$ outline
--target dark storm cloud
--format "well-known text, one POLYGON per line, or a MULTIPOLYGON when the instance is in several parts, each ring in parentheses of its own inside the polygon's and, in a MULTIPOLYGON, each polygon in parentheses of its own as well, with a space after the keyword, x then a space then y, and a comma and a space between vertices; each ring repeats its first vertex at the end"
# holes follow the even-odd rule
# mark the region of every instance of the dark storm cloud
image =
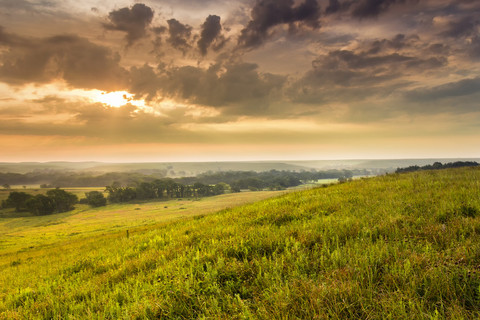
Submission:
POLYGON ((342 6, 339 0, 329 0, 329 4, 326 9, 325 12, 326 14, 330 14, 335 13, 341 10, 342 10, 342 6))
POLYGON ((170 19, 167 21, 168 27, 169 36, 166 41, 171 44, 171 46, 185 53, 191 46, 190 42, 192 33, 192 27, 186 24, 182 24, 182 23, 175 19, 170 19))
POLYGON ((273 94, 281 89, 285 81, 285 77, 273 75, 268 73, 260 73, 256 64, 238 63, 237 64, 213 65, 207 69, 190 66, 166 68, 155 70, 148 65, 141 68, 133 68, 131 72, 132 76, 132 86, 129 91, 140 97, 150 98, 159 97, 164 98, 166 97, 190 103, 222 108, 234 107, 227 110, 231 113, 254 114, 267 107, 273 94))
POLYGON ((111 90, 123 88, 129 73, 119 65, 120 55, 111 52, 108 48, 96 45, 83 38, 73 35, 66 35, 37 39, 28 39, 12 34, 6 34, 0 28, 0 46, 6 46, 9 50, 0 54, 0 80, 11 84, 18 85, 28 83, 45 83, 57 79, 63 79, 71 86, 83 88, 95 88, 105 90, 111 90))
MULTIPOLYGON (((461 42, 461 48, 456 47, 458 51, 463 53, 472 60, 478 60, 480 57, 480 37, 479 33, 480 27, 480 18, 477 18, 477 15, 472 15, 470 14, 466 16, 459 14, 459 17, 454 16, 448 24, 448 27, 438 35, 442 37, 447 37, 451 39, 451 41, 456 41, 461 42)), ((480 8, 477 10, 480 15, 480 8)), ((473 9, 469 11, 476 11, 473 9)))
POLYGON ((110 12, 108 18, 111 23, 104 24, 104 27, 108 30, 114 30, 126 32, 126 38, 128 45, 132 45, 133 43, 146 35, 147 27, 151 24, 154 13, 151 8, 141 3, 137 3, 130 8, 123 8, 110 12))
POLYGON ((419 50, 417 56, 402 50, 415 48, 418 36, 410 36, 398 35, 391 39, 376 40, 369 43, 365 43, 355 50, 332 50, 327 54, 320 56, 312 62, 312 70, 309 71, 289 88, 289 95, 293 101, 305 103, 325 103, 329 101, 344 101, 365 99, 370 97, 387 96, 394 92, 406 87, 411 84, 412 80, 407 80, 407 76, 417 76, 438 70, 447 65, 448 60, 442 54, 422 53, 419 50))
POLYGON ((392 6, 396 4, 404 4, 407 0, 361 0, 357 4, 353 6, 352 15, 357 18, 368 18, 375 17, 388 10, 392 6))
POLYGON ((348 12, 353 17, 359 19, 373 18, 377 17, 383 13, 388 11, 396 5, 402 5, 409 4, 413 5, 418 3, 421 0, 346 0, 342 1, 338 0, 329 0, 329 3, 325 10, 326 15, 342 12, 348 12))
MULTIPOLYGON (((440 67, 446 64, 446 60, 441 57, 433 57, 423 58, 405 55, 396 52, 388 54, 376 55, 372 55, 368 52, 357 52, 345 50, 330 51, 328 55, 320 57, 312 62, 314 69, 320 72, 329 70, 338 71, 346 71, 355 72, 360 70, 373 76, 383 73, 390 74, 410 68, 416 68, 416 72, 420 72, 424 69, 429 69, 433 67, 440 67)), ((349 83, 348 81, 345 85, 349 83)))
POLYGON ((372 42, 368 51, 369 54, 376 54, 386 50, 393 50, 397 51, 407 47, 413 46, 420 38, 416 35, 408 36, 408 37, 403 34, 397 34, 392 40, 388 39, 376 40, 372 42))
POLYGON ((200 38, 197 43, 199 49, 202 55, 206 55, 208 49, 214 41, 218 42, 213 46, 215 50, 221 49, 224 45, 226 41, 225 37, 221 35, 222 27, 220 22, 221 18, 215 15, 209 15, 206 19, 201 28, 200 38))
POLYGON ((447 45, 440 43, 435 43, 430 45, 429 44, 427 51, 432 54, 441 55, 448 55, 448 54, 450 51, 450 47, 447 45))
POLYGON ((242 31, 238 40, 240 45, 247 48, 252 48, 260 46, 270 36, 269 31, 274 27, 278 25, 287 24, 292 28, 307 26, 311 28, 319 28, 320 6, 316 0, 306 0, 302 3, 296 6, 293 0, 258 0, 252 9, 251 14, 252 19, 242 31))

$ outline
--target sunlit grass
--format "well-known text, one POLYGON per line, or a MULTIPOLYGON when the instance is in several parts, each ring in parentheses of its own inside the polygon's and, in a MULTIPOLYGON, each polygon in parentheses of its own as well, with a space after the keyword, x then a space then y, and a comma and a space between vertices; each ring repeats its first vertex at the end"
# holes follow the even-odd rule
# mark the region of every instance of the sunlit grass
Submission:
MULTIPOLYGON (((113 204, 103 207, 91 208, 87 205, 77 204, 75 210, 67 212, 44 216, 33 216, 27 212, 24 217, 12 218, 0 218, 0 253, 5 250, 16 250, 33 246, 44 245, 64 239, 70 240, 81 237, 121 230, 162 222, 178 218, 209 213, 223 209, 271 197, 283 193, 272 191, 248 192, 226 194, 214 197, 177 199, 165 201, 131 203, 123 204, 113 204)), ((76 193, 80 198, 85 192, 101 189, 95 188, 68 188, 64 190, 76 193)), ((33 194, 46 192, 43 188, 37 191, 29 190, 33 194)), ((12 215, 14 209, 7 209, 12 215)))

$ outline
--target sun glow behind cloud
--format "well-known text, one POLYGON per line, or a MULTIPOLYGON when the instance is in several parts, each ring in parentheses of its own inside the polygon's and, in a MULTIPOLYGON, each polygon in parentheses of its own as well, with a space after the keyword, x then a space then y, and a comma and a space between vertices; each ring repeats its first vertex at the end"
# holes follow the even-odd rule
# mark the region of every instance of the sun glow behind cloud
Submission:
POLYGON ((117 91, 109 92, 93 89, 94 90, 76 89, 71 88, 63 82, 55 82, 43 85, 27 85, 20 89, 1 84, 0 87, 0 94, 3 96, 4 100, 13 100, 21 96, 24 101, 35 101, 43 99, 47 97, 53 97, 69 101, 74 101, 85 100, 91 103, 101 103, 111 107, 115 107, 118 108, 126 104, 130 104, 142 109, 148 108, 148 107, 143 99, 135 99, 133 94, 126 91, 117 91))
POLYGON ((127 104, 131 104, 140 107, 145 107, 145 102, 142 100, 135 100, 133 95, 125 91, 106 92, 102 92, 97 90, 92 90, 90 99, 94 102, 98 102, 114 107, 120 107, 127 104))

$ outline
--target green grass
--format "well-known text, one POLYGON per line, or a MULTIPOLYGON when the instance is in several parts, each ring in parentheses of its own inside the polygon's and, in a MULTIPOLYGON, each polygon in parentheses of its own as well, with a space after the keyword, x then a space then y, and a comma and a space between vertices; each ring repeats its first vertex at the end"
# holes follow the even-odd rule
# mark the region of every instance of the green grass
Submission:
MULTIPOLYGON (((265 191, 261 192, 247 192, 227 194, 212 197, 184 199, 174 199, 166 201, 144 202, 121 204, 111 204, 103 207, 91 208, 87 205, 75 205, 76 209, 68 212, 43 216, 34 216, 29 213, 24 213, 25 216, 8 218, 9 214, 15 216, 14 209, 3 210, 5 218, 0 218, 0 254, 7 251, 11 252, 17 250, 33 247, 48 245, 63 240, 73 240, 78 238, 124 230, 157 223, 179 218, 205 214, 259 200, 285 193, 280 191, 265 191)), ((74 189, 64 189, 72 192, 89 192, 84 188, 76 188, 74 189)))
POLYGON ((475 319, 480 317, 480 170, 467 168, 385 176, 292 193, 252 204, 131 230, 127 238, 125 231, 60 242, 49 246, 4 253, 0 259, 0 318, 11 319, 339 319, 475 319))

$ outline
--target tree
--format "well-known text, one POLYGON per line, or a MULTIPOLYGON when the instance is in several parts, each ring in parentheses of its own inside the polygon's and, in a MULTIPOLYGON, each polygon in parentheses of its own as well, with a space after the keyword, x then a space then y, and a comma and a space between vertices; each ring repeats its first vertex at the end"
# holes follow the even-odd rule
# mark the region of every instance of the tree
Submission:
POLYGON ((49 197, 41 194, 39 194, 29 199, 26 203, 28 210, 29 211, 35 215, 45 215, 52 214, 55 210, 55 204, 52 198, 49 197))
POLYGON ((8 190, 12 187, 7 183, 6 183, 2 185, 3 188, 8 190))
POLYGON ((121 190, 120 192, 121 187, 119 183, 115 181, 110 186, 106 186, 105 191, 106 192, 108 193, 108 200, 112 203, 122 202, 121 201, 121 190))
POLYGON ((93 191, 85 193, 86 197, 86 200, 87 204, 93 207, 98 207, 107 205, 106 204, 107 200, 101 192, 97 191, 93 191))
POLYGON ((126 188, 122 188, 121 197, 121 202, 126 202, 131 201, 136 199, 137 195, 136 196, 136 191, 134 188, 130 187, 124 187, 126 188))
POLYGON ((156 194, 154 185, 151 183, 146 182, 142 182, 136 189, 137 197, 139 199, 151 199, 156 198, 156 194))
POLYGON ((133 200, 137 198, 137 193, 135 189, 130 187, 121 187, 118 183, 114 182, 111 186, 107 186, 105 190, 109 195, 108 194, 108 199, 111 203, 126 202, 133 200))
POLYGON ((61 189, 56 189, 50 190, 46 193, 49 198, 53 201, 55 209, 54 211, 57 212, 65 212, 73 209, 73 205, 77 203, 78 201, 78 197, 74 194, 61 189))
POLYGON ((196 196, 201 196, 199 197, 212 195, 212 188, 208 185, 203 184, 199 182, 195 182, 197 183, 194 183, 193 188, 196 194, 196 196))
POLYGON ((17 212, 23 211, 27 209, 26 202, 33 196, 24 192, 10 192, 9 197, 5 200, 4 205, 6 207, 14 207, 17 212))
POLYGON ((226 190, 229 190, 230 188, 231 187, 227 184, 223 182, 221 182, 217 184, 213 187, 213 194, 217 195, 224 194, 226 190))

